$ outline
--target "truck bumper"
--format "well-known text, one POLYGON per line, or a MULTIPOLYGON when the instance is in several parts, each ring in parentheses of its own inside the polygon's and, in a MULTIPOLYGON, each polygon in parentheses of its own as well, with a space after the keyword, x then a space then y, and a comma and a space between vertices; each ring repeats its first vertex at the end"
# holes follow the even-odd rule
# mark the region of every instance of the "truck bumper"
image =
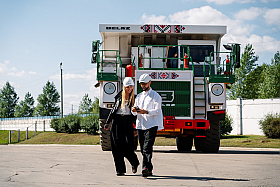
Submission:
POLYGON ((161 135, 168 134, 193 134, 197 136, 201 136, 204 137, 203 135, 205 130, 210 129, 210 122, 213 121, 220 121, 225 120, 225 110, 218 110, 220 111, 215 111, 207 112, 207 120, 203 119, 175 119, 175 116, 165 116, 164 119, 164 129, 159 131, 158 130, 158 134, 163 134, 161 135))

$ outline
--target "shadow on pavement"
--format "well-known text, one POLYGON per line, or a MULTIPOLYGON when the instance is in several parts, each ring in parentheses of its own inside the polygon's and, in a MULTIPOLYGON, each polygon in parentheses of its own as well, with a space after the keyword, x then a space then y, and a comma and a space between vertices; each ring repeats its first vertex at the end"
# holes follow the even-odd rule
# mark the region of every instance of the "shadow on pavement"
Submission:
POLYGON ((152 152, 167 153, 182 153, 199 154, 271 154, 275 155, 280 154, 280 151, 266 150, 220 150, 219 153, 204 153, 197 151, 182 151, 172 150, 168 151, 164 150, 155 150, 152 152))
MULTIPOLYGON (((151 180, 166 179, 187 180, 191 180, 206 181, 214 181, 212 180, 220 181, 224 180, 225 181, 251 181, 247 179, 233 179, 223 178, 207 177, 195 177, 179 176, 167 176, 151 175, 153 176, 143 177, 144 178, 151 180)), ((128 176, 137 176, 142 177, 141 173, 139 176, 139 174, 133 175, 135 174, 127 174, 123 177, 128 176)))
POLYGON ((280 154, 280 151, 276 151, 262 150, 249 150, 251 151, 245 150, 221 150, 220 149, 219 154, 280 154))
POLYGON ((147 179, 152 180, 164 179, 168 179, 185 180, 190 180, 207 181, 211 181, 215 180, 218 181, 216 180, 222 181, 220 180, 231 181, 251 181, 247 179, 233 179, 223 178, 207 177, 195 177, 179 176, 164 176, 152 175, 154 176, 147 177, 147 179))

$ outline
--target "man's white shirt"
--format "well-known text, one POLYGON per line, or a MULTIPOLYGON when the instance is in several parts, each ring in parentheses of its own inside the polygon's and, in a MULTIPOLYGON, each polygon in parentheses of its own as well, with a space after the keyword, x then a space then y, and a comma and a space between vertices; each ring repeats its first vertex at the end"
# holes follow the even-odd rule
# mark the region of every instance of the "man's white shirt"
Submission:
POLYGON ((138 94, 135 100, 135 102, 134 106, 137 106, 142 109, 147 110, 148 110, 149 114, 138 114, 137 112, 133 112, 132 111, 133 115, 137 115, 136 125, 136 129, 139 129, 144 130, 149 129, 155 126, 158 126, 158 130, 164 129, 163 124, 163 116, 161 107, 162 103, 162 99, 160 95, 156 92, 150 88, 150 90, 146 92, 144 91, 138 94))

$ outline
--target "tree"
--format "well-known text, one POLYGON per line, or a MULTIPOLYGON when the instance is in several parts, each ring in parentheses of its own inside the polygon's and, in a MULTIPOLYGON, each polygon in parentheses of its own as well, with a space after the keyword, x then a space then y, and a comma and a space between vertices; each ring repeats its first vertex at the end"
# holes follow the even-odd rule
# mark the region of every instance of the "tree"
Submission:
POLYGON ((236 75, 235 73, 236 81, 232 86, 231 84, 231 88, 229 91, 229 98, 232 99, 241 98, 256 97, 251 95, 251 91, 249 86, 247 86, 255 83, 250 81, 255 80, 253 79, 248 79, 247 76, 254 68, 254 66, 256 66, 255 62, 257 61, 259 57, 256 55, 255 54, 254 50, 251 44, 247 44, 242 55, 240 63, 240 68, 236 69, 236 75))
POLYGON ((99 114, 99 98, 98 97, 94 97, 94 101, 92 105, 94 115, 95 114, 99 114))
POLYGON ((85 114, 92 113, 92 101, 89 97, 88 94, 85 94, 83 97, 81 102, 80 102, 78 114, 85 114))
POLYGON ((227 113, 226 112, 225 119, 225 120, 220 122, 220 134, 223 135, 227 135, 234 129, 232 128, 233 118, 227 113))
POLYGON ((27 92, 29 93, 26 93, 24 100, 21 101, 15 108, 15 117, 31 117, 33 116, 34 108, 34 99, 31 94, 31 93, 27 92))
POLYGON ((0 89, 0 117, 3 118, 10 118, 14 117, 15 107, 17 104, 19 98, 13 87, 11 86, 9 82, 6 82, 6 83, 3 88, 4 89, 0 89))
POLYGON ((264 77, 264 79, 260 86, 259 87, 259 98, 263 99, 268 98, 279 98, 280 96, 280 55, 278 50, 277 52, 274 56, 274 60, 273 58, 270 66, 269 64, 264 71, 262 77, 264 77))
POLYGON ((46 84, 43 88, 43 93, 39 95, 37 99, 38 103, 34 111, 34 114, 37 116, 52 116, 59 115, 60 113, 60 108, 58 105, 58 104, 60 101, 60 96, 53 82, 51 84, 48 80, 46 84))
MULTIPOLYGON (((246 77, 246 87, 244 88, 246 93, 246 99, 255 99, 259 98, 259 89, 260 89, 263 82, 265 78, 264 73, 266 69, 269 66, 266 64, 261 65, 263 66, 258 66, 249 73, 246 77)), ((244 96, 243 98, 245 98, 244 96)))

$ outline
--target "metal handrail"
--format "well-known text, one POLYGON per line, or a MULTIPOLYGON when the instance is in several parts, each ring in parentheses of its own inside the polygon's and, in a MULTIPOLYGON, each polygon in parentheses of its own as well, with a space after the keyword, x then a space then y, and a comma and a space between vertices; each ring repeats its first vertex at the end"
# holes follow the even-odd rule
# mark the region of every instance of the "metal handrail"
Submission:
MULTIPOLYGON (((120 51, 118 50, 99 50, 97 54, 98 54, 97 63, 97 72, 101 74, 101 78, 103 77, 103 73, 104 69, 103 71, 104 56, 104 52, 112 51, 110 52, 116 52, 115 57, 115 62, 116 66, 115 73, 117 76, 117 68, 118 68, 117 66, 119 63, 121 68, 122 66, 122 60, 121 62, 120 51), (100 59, 100 55, 99 53, 100 51, 102 55, 101 56, 101 61, 100 59), (101 65, 101 71, 99 71, 100 66, 99 68, 99 66, 101 65)), ((121 69, 121 80, 122 78, 122 68, 121 69)))
MULTIPOLYGON (((185 45, 139 45, 138 48, 138 63, 137 65, 138 69, 144 70, 145 69, 152 69, 150 68, 144 68, 144 59, 160 59, 166 60, 175 59, 180 60, 178 59, 185 61, 187 58, 189 61, 190 57, 190 53, 189 46, 185 45), (188 56, 188 58, 182 57, 184 58, 174 58, 164 57, 165 56, 164 52, 164 48, 162 48, 163 53, 163 57, 161 58, 161 57, 156 58, 150 57, 145 57, 143 53, 143 57, 141 57, 143 60, 143 67, 139 67, 140 58, 139 56, 140 52, 140 48, 142 47, 144 48, 148 46, 149 47, 166 47, 170 46, 183 47, 183 56, 185 53, 185 47, 187 47, 187 51, 186 52, 188 56)), ((185 70, 186 68, 184 66, 184 62, 183 64, 183 68, 165 68, 165 63, 163 60, 163 67, 162 65, 163 69, 162 67, 163 71, 165 69, 170 69, 175 70, 173 69, 178 69, 182 70, 181 69, 185 70)), ((190 68, 189 66, 188 71, 190 68)), ((178 55, 179 57, 179 54, 178 55)))
MULTIPOLYGON (((222 53, 221 54, 223 53, 226 54, 230 54, 230 65, 229 63, 230 67, 229 65, 230 74, 233 75, 235 74, 233 74, 234 72, 234 68, 233 68, 234 66, 232 62, 234 57, 235 59, 236 57, 236 55, 232 52, 221 52, 213 51, 210 53, 209 68, 209 78, 211 74, 212 76, 211 71, 211 67, 212 69, 211 65, 217 65, 215 66, 219 65, 220 68, 222 66, 223 67, 222 71, 224 71, 225 63, 224 64, 225 59, 222 64, 223 65, 219 64, 212 64, 211 61, 211 55, 214 53, 218 54, 222 53)), ((225 77, 227 76, 226 74, 225 77)), ((216 75, 218 75, 217 73, 216 75)), ((217 68, 218 70, 218 67, 217 68)))

